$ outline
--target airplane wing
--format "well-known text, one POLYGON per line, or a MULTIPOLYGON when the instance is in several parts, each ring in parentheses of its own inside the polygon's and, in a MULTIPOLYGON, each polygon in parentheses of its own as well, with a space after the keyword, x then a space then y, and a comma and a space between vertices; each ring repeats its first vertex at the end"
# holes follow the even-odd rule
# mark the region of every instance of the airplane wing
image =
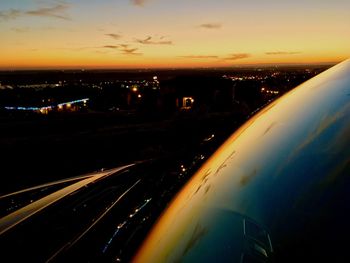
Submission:
MULTIPOLYGON (((174 195, 198 166, 194 159, 191 166, 186 166, 186 173, 181 167, 173 166, 173 160, 162 159, 138 162, 125 166, 43 184, 0 196, 0 262, 22 262, 26 261, 35 262, 99 262, 130 259, 149 229, 174 195)), ((202 158, 197 158, 198 163, 202 158)))

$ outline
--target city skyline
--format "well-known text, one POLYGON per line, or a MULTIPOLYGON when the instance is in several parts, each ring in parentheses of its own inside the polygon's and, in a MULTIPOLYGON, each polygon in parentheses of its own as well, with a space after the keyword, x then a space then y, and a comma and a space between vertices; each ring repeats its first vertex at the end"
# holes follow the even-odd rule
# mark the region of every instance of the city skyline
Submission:
POLYGON ((225 67, 258 64, 282 64, 338 62, 350 57, 350 2, 343 0, 330 1, 318 0, 300 1, 286 1, 268 0, 263 2, 256 0, 245 1, 239 0, 232 1, 226 0, 213 1, 207 0, 172 1, 168 0, 150 0, 58 1, 20 0, 0 3, 0 29, 2 33, 0 69, 71 68, 175 68, 198 67, 225 67))

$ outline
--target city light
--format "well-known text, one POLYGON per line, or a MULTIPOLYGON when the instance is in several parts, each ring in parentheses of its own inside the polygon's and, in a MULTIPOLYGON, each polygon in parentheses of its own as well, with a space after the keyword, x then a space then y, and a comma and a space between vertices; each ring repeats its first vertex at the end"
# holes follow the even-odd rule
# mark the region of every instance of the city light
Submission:
POLYGON ((7 110, 11 110, 28 111, 34 111, 42 113, 46 113, 51 110, 57 107, 60 111, 61 110, 64 108, 65 105, 68 109, 69 108, 74 104, 80 103, 84 103, 84 106, 89 100, 89 98, 86 98, 82 99, 66 102, 55 105, 51 105, 40 107, 36 107, 28 106, 30 107, 16 106, 7 106, 3 107, 7 110))
POLYGON ((191 109, 193 105, 194 101, 193 97, 183 97, 182 102, 182 108, 185 109, 191 109))
POLYGON ((277 94, 275 95, 279 94, 279 91, 275 90, 270 90, 265 88, 261 88, 261 92, 263 93, 270 94, 277 94))

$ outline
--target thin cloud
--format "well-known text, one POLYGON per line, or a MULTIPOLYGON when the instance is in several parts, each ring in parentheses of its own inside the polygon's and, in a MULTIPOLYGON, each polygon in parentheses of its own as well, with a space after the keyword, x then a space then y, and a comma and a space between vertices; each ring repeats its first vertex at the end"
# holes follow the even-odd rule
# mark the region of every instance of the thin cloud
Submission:
POLYGON ((148 45, 172 45, 173 43, 172 41, 166 40, 162 40, 163 38, 158 39, 160 40, 153 40, 153 37, 149 36, 147 38, 143 39, 136 39, 135 41, 138 43, 148 45))
POLYGON ((125 48, 121 50, 122 52, 122 54, 127 55, 143 55, 143 53, 137 52, 135 51, 138 51, 138 48, 133 48, 127 49, 129 48, 125 48))
POLYGON ((119 49, 119 46, 117 45, 106 45, 102 47, 104 48, 115 49, 119 49))
POLYGON ((105 34, 105 35, 110 37, 116 40, 119 40, 122 36, 120 34, 108 33, 110 34, 105 34))
POLYGON ((61 3, 51 7, 45 7, 39 8, 35 10, 26 11, 25 14, 35 16, 52 17, 66 20, 70 20, 70 17, 66 14, 65 13, 70 7, 70 5, 65 3, 61 3))
POLYGON ((199 25, 200 28, 211 29, 220 29, 222 26, 222 24, 218 23, 206 23, 199 25))
POLYGON ((214 59, 218 58, 218 56, 210 55, 188 55, 184 56, 177 56, 181 58, 196 59, 214 59))
POLYGON ((16 19, 22 16, 30 16, 49 17, 56 18, 66 20, 70 20, 70 17, 65 13, 70 7, 70 5, 66 3, 60 3, 50 7, 41 7, 33 10, 29 10, 25 11, 18 9, 12 9, 5 11, 0 11, 0 19, 3 20, 7 20, 16 19))
POLYGON ((302 52, 291 52, 281 51, 278 51, 274 52, 265 52, 266 55, 292 55, 299 54, 302 52))
POLYGON ((119 45, 106 45, 101 48, 104 48, 118 50, 123 54, 126 55, 143 55, 143 53, 137 52, 140 49, 136 48, 129 48, 130 45, 126 44, 121 44, 119 45))
POLYGON ((231 54, 227 57, 223 59, 226 60, 237 60, 244 59, 252 56, 250 55, 252 54, 246 53, 233 53, 235 54, 231 54))
POLYGON ((121 50, 125 53, 126 53, 130 54, 133 53, 138 50, 138 48, 134 48, 128 49, 126 48, 121 50))
POLYGON ((137 48, 128 48, 131 46, 128 44, 121 44, 119 45, 120 49, 120 52, 121 50, 122 54, 127 55, 142 55, 144 54, 136 51, 140 50, 137 48))
POLYGON ((147 0, 130 0, 130 1, 133 5, 140 6, 144 6, 145 3, 149 1, 147 0))
POLYGON ((11 10, 4 11, 0 11, 0 19, 3 20, 8 20, 15 19, 19 17, 23 14, 22 11, 21 11, 17 9, 9 9, 11 10))

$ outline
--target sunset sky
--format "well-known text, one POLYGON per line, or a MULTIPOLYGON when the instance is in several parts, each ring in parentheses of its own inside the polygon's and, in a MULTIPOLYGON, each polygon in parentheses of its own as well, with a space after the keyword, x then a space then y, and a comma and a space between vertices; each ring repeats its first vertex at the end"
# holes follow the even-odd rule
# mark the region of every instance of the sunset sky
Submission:
POLYGON ((211 67, 232 66, 252 64, 299 63, 337 62, 350 57, 350 0, 295 0, 291 1, 281 0, 102 0, 98 1, 86 0, 57 1, 29 0, 0 1, 0 69, 42 68, 106 68, 211 67))

